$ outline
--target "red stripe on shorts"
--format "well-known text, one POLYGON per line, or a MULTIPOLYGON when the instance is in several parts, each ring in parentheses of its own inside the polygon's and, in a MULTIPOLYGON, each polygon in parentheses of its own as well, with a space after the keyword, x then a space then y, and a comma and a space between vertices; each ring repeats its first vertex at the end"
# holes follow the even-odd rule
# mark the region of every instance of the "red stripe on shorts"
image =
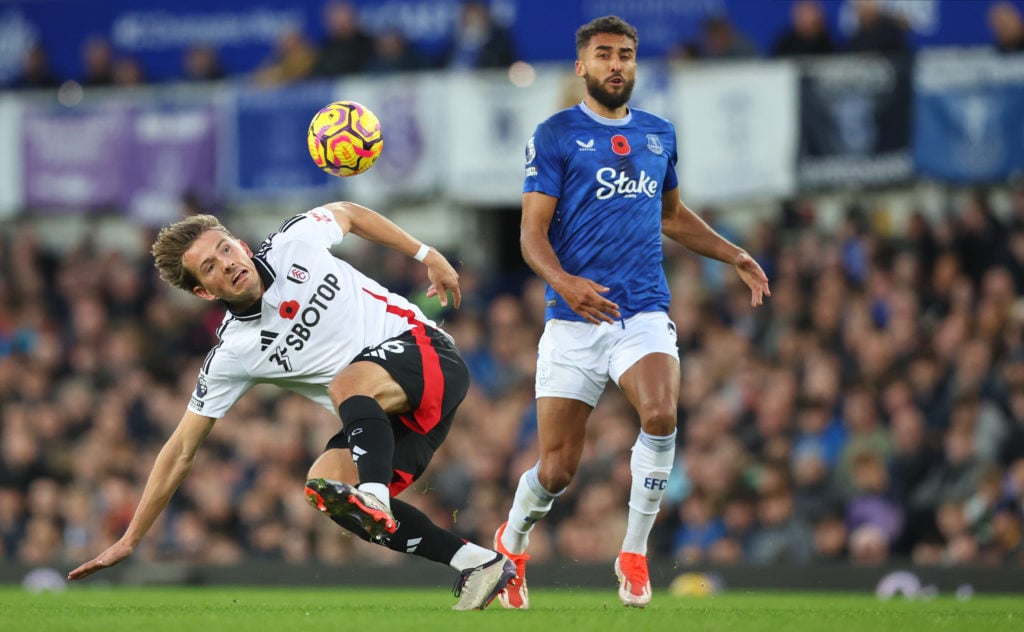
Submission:
POLYGON ((412 484, 414 480, 414 474, 395 469, 393 472, 393 479, 389 485, 390 495, 393 497, 398 495, 412 484))
POLYGON ((420 351, 423 377, 423 391, 419 405, 413 413, 413 417, 401 414, 402 421, 412 430, 420 434, 426 434, 440 421, 445 382, 438 355, 426 330, 425 324, 415 318, 415 312, 389 304, 386 298, 363 288, 366 293, 385 303, 387 312, 404 318, 414 327, 410 330, 420 351))

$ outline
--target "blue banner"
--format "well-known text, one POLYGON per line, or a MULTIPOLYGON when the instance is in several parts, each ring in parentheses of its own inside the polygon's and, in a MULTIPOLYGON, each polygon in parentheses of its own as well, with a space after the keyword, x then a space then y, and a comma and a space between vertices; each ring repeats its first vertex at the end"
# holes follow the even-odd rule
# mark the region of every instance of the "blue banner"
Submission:
POLYGON ((801 63, 800 116, 801 137, 798 170, 801 187, 808 188, 860 185, 887 185, 912 177, 910 150, 911 91, 910 68, 909 62, 871 55, 833 57, 801 63))
POLYGON ((230 161, 237 169, 231 188, 238 193, 276 193, 315 189, 338 184, 338 178, 327 175, 315 165, 309 155, 306 140, 308 128, 313 115, 332 100, 332 83, 311 83, 298 88, 293 86, 276 90, 247 89, 235 93, 234 155, 230 161))
MULTIPOLYGON (((324 38, 322 11, 326 0, 163 0, 11 0, 0 3, 0 87, 13 78, 31 42, 40 41, 47 51, 57 75, 65 80, 82 78, 82 45, 93 35, 109 39, 118 54, 137 58, 150 80, 163 81, 181 78, 184 52, 191 46, 202 44, 216 48, 229 75, 247 73, 269 58, 280 35, 297 26, 316 44, 324 38)), ((663 58, 681 44, 701 45, 703 24, 709 16, 726 16, 762 56, 769 55, 777 38, 789 27, 792 2, 785 0, 489 0, 495 20, 510 29, 520 57, 528 61, 571 61, 575 55, 573 33, 581 23, 602 15, 618 14, 639 28, 642 58, 663 58)), ((992 36, 985 18, 989 3, 979 0, 879 0, 888 12, 900 15, 908 25, 910 40, 916 46, 974 46, 991 44, 992 36)), ((438 59, 459 18, 462 0, 352 0, 361 23, 372 34, 391 27, 401 30, 426 59, 438 59)), ((857 26, 853 0, 826 0, 822 2, 829 29, 840 50, 857 26)), ((1024 11, 1024 0, 1010 1, 1024 11)))
POLYGON ((914 139, 914 155, 917 172, 923 176, 958 182, 980 182, 1001 180, 1024 173, 1024 59, 977 55, 970 56, 942 54, 925 56, 917 66, 914 139))

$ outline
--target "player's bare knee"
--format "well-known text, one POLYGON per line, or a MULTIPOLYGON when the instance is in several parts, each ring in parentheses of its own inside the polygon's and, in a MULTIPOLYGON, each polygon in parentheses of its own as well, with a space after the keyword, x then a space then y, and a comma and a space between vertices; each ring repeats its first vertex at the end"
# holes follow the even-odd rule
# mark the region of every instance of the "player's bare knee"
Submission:
POLYGON ((558 494, 570 484, 575 474, 575 469, 571 469, 563 465, 547 466, 542 466, 538 471, 538 479, 545 490, 552 494, 558 494))
POLYGON ((676 411, 673 409, 669 411, 655 412, 644 417, 641 424, 644 431, 649 434, 657 436, 668 436, 676 429, 677 421, 676 411))

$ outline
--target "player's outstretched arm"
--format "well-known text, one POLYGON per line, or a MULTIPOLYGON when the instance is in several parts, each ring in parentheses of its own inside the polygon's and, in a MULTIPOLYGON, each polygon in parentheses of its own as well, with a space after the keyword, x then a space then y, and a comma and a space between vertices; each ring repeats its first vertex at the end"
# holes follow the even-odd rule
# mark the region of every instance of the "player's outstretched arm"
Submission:
POLYGON ((520 240, 522 254, 527 264, 561 296, 573 311, 593 324, 612 322, 620 317, 618 305, 601 295, 611 290, 593 280, 570 274, 564 270, 550 242, 548 233, 558 199, 538 192, 525 192, 523 196, 523 207, 520 240))
POLYGON ((138 544, 167 505, 173 495, 193 466, 198 449, 212 429, 215 419, 186 411, 179 424, 158 454, 145 486, 140 502, 126 531, 119 540, 93 559, 77 567, 68 574, 69 581, 81 579, 103 569, 116 565, 131 555, 138 544))
POLYGON ((681 201, 677 188, 663 193, 662 222, 662 233, 698 254, 733 265, 742 280, 751 289, 751 305, 756 307, 762 304, 764 296, 771 296, 767 277, 758 263, 747 253, 721 236, 681 201))
MULTIPOLYGON (((387 246, 412 257, 416 256, 424 245, 418 240, 392 221, 370 209, 351 202, 334 202, 324 206, 331 211, 344 232, 354 234, 364 239, 387 246)), ((429 248, 426 254, 421 260, 427 267, 431 285, 427 292, 427 297, 438 296, 441 306, 448 306, 448 293, 451 293, 454 307, 458 308, 461 304, 461 291, 458 280, 458 274, 445 257, 434 248, 429 248)))

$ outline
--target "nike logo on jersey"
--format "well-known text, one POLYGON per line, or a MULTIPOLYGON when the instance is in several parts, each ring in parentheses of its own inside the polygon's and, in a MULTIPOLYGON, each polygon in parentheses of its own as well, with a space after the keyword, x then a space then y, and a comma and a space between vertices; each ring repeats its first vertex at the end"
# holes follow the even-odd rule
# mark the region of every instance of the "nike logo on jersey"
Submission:
POLYGON ((595 151, 594 144, 594 139, 592 138, 585 142, 576 138, 576 143, 579 147, 579 151, 595 151))
POLYGON ((640 171, 639 178, 633 179, 624 171, 619 171, 611 167, 606 167, 598 170, 595 175, 599 187, 596 194, 597 199, 604 200, 611 198, 614 194, 618 194, 628 198, 635 198, 642 194, 650 198, 656 197, 658 190, 659 182, 648 176, 644 170, 640 171))

